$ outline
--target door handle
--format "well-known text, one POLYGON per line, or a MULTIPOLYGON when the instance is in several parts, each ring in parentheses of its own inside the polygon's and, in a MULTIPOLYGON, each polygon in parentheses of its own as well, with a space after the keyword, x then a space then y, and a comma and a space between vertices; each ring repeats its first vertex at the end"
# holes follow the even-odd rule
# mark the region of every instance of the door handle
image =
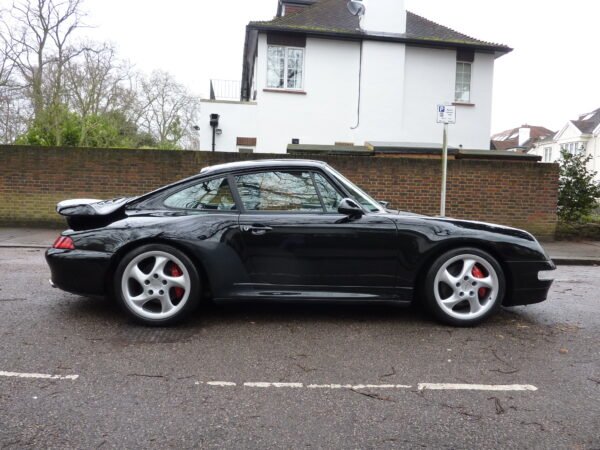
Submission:
POLYGON ((258 236, 263 235, 270 231, 272 231, 272 227, 265 226, 261 225, 245 225, 241 227, 241 228, 243 232, 250 232, 254 235, 258 236))

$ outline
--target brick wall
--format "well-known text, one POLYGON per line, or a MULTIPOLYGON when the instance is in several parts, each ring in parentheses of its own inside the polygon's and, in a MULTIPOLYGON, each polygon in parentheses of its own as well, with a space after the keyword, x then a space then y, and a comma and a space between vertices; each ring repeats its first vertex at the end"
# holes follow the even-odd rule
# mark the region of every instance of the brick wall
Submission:
MULTIPOLYGON (((168 183, 197 173, 203 166, 232 161, 273 157, 281 158, 282 155, 219 153, 175 151, 103 149, 68 149, 0 146, 0 225, 38 225, 61 224, 62 220, 54 211, 55 204, 61 200, 80 197, 103 199, 144 193, 168 183)), ((558 179, 558 165, 521 162, 478 160, 449 160, 448 168, 447 215, 458 218, 488 221, 526 229, 541 237, 551 237, 555 232, 558 179)), ((389 201, 392 207, 427 214, 438 214, 439 208, 441 165, 439 159, 391 158, 367 156, 319 156, 378 199, 389 201)))

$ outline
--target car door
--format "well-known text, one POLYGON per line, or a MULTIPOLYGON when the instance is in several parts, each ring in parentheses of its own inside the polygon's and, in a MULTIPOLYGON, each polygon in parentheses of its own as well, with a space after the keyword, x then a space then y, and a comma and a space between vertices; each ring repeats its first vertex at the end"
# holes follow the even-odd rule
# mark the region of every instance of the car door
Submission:
POLYGON ((241 259, 248 275, 248 282, 238 287, 250 296, 282 298, 351 299, 383 299, 396 298, 396 276, 398 260, 395 223, 381 214, 366 214, 355 220, 337 212, 337 203, 344 197, 331 183, 325 174, 318 171, 291 169, 274 170, 240 174, 235 177, 235 185, 243 207, 239 222, 242 238, 241 259))

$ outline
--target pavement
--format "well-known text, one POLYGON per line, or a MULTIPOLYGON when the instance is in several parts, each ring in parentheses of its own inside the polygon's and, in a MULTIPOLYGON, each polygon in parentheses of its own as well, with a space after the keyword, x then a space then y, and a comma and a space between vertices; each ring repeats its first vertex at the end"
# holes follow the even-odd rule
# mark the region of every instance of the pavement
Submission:
MULTIPOLYGON (((544 248, 557 265, 600 265, 600 241, 579 241, 575 242, 567 241, 549 241, 547 242, 541 242, 544 248)), ((50 247, 62 229, 9 228, 0 228, 0 248, 37 248, 44 249, 50 247)))
MULTIPOLYGON (((504 310, 476 328, 455 328, 439 325, 420 310, 372 305, 241 304, 224 306, 204 305, 181 326, 159 330, 133 325, 113 302, 72 295, 50 287, 42 248, 0 248, 0 449, 57 448, 202 448, 211 449, 318 448, 413 449, 417 448, 600 449, 600 301, 600 267, 559 267, 547 302, 504 310)), ((31 233, 46 246, 54 237, 31 233)))

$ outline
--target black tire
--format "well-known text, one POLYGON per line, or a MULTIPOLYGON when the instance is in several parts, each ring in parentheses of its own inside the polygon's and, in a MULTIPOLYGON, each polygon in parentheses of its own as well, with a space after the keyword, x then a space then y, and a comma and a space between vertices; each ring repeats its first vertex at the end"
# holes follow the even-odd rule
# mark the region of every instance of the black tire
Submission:
MULTIPOLYGON (((435 317, 439 321, 445 324, 462 327, 474 326, 484 321, 497 312, 500 308, 504 299, 506 282, 502 268, 496 259, 488 253, 477 248, 465 247, 449 251, 438 257, 433 263, 426 274, 422 288, 425 306, 435 317), (463 277, 456 278, 456 288, 452 286, 452 296, 457 299, 465 298, 453 307, 443 307, 440 303, 443 299, 439 292, 442 288, 448 292, 449 283, 442 281, 436 287, 436 278, 438 274, 447 264, 452 263, 447 267, 448 273, 455 268, 461 267, 461 258, 470 259, 469 256, 473 256, 481 270, 488 273, 486 279, 494 280, 495 288, 481 291, 478 287, 473 288, 469 286, 472 282, 477 283, 479 278, 474 277, 469 271, 466 276, 471 276, 469 280, 463 277), (473 293, 479 305, 484 301, 480 311, 474 312, 469 298, 473 293), (484 299, 480 299, 480 292, 484 292, 484 299), (440 298, 440 302, 436 297, 436 288, 440 298), (475 315, 471 319, 468 315, 475 315), (457 262, 451 263, 455 258, 457 262), (492 272, 495 272, 495 279, 492 272), (465 309, 464 313, 460 308, 465 309)), ((464 262, 459 272, 467 269, 464 262)))
MULTIPOLYGON (((202 283, 196 267, 187 255, 181 251, 168 245, 160 244, 147 244, 139 247, 126 254, 119 263, 115 271, 113 286, 114 297, 125 313, 136 322, 144 325, 157 327, 173 325, 180 322, 186 318, 198 307, 201 297, 202 283), (157 276, 155 281, 149 274, 147 282, 152 281, 153 285, 147 286, 137 282, 130 276, 124 281, 125 272, 133 261, 141 260, 140 264, 148 260, 142 258, 147 255, 154 255, 148 257, 149 259, 158 256, 169 255, 167 265, 177 262, 176 266, 182 265, 182 276, 189 285, 188 289, 183 290, 183 297, 177 305, 173 307, 173 302, 169 300, 173 310, 169 312, 162 311, 162 303, 158 300, 152 300, 144 305, 136 307, 131 301, 127 301, 123 283, 133 283, 135 289, 141 287, 143 295, 146 287, 160 289, 159 283, 163 282, 166 286, 163 298, 172 297, 171 289, 178 289, 167 284, 166 280, 169 275, 164 273, 166 266, 161 269, 165 279, 163 280, 157 276), (146 306, 149 302, 154 308, 161 308, 161 312, 145 311, 146 306), (166 317, 157 317, 160 315, 169 315, 166 317)), ((163 294, 163 290, 159 291, 163 294)))

